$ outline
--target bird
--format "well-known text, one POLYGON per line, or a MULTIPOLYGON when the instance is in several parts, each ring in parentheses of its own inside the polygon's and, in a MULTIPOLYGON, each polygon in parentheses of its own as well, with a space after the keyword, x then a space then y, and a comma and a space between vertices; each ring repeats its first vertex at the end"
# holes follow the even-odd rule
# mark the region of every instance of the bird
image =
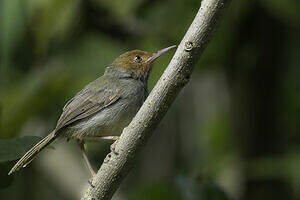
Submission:
POLYGON ((66 103, 62 110, 62 113, 53 131, 45 137, 24 154, 12 168, 7 175, 9 175, 25 167, 47 146, 58 138, 75 139, 81 151, 84 160, 92 177, 94 177, 96 173, 90 163, 85 148, 85 141, 91 141, 108 140, 117 141, 122 131, 130 122, 144 102, 148 95, 148 80, 154 61, 163 54, 177 46, 173 45, 153 53, 139 50, 133 50, 122 54, 113 61, 105 70, 103 75, 88 84, 72 98, 66 103))

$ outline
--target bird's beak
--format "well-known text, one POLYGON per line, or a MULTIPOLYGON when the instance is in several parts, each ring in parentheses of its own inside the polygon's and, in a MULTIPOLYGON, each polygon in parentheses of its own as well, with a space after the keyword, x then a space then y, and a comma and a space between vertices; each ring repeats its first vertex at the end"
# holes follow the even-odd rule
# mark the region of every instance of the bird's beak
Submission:
POLYGON ((154 53, 153 54, 150 58, 148 58, 146 62, 148 63, 152 63, 159 57, 163 54, 170 50, 171 49, 175 48, 177 46, 175 45, 168 47, 160 50, 154 53))

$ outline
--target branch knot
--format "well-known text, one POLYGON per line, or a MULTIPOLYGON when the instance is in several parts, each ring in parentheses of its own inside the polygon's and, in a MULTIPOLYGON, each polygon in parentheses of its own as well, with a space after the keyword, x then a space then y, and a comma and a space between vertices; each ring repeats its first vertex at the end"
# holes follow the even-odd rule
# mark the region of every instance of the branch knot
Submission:
POLYGON ((190 41, 187 41, 185 44, 185 50, 189 52, 190 51, 193 49, 194 45, 194 43, 190 41))

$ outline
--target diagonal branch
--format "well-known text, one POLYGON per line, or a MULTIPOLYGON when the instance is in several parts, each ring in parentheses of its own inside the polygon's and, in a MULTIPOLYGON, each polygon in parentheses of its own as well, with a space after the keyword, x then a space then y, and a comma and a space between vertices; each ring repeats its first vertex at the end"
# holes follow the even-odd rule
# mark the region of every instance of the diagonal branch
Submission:
POLYGON ((203 0, 200 8, 194 20, 186 33, 169 65, 140 109, 130 124, 124 130, 116 144, 115 149, 118 154, 110 152, 105 159, 97 174, 94 178, 92 184, 83 195, 82 200, 95 200, 97 199, 106 200, 110 199, 132 167, 137 154, 145 144, 170 107, 172 103, 180 91, 188 82, 193 69, 196 63, 202 54, 216 28, 225 8, 229 5, 230 0, 203 0))

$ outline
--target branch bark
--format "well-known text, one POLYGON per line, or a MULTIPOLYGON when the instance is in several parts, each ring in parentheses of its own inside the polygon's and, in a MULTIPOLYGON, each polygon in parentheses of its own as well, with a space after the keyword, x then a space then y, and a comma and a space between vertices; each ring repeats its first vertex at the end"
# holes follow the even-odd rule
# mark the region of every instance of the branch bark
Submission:
POLYGON ((115 146, 116 154, 112 152, 107 155, 97 174, 92 181, 92 185, 88 187, 81 200, 106 200, 111 199, 121 182, 133 166, 135 159, 157 126, 164 116, 174 100, 180 91, 188 82, 193 69, 196 63, 202 54, 215 30, 225 9, 229 4, 231 0, 202 0, 200 8, 192 23, 177 49, 175 54, 165 71, 140 109, 130 124, 124 130, 115 146))

